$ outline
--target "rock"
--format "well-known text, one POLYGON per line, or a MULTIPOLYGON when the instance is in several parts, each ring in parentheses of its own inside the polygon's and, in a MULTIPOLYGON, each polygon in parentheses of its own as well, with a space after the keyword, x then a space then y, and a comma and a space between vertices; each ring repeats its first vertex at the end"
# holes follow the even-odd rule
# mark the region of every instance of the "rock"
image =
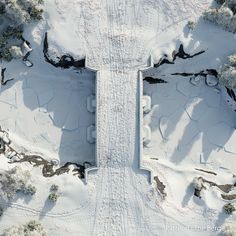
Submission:
POLYGON ((201 190, 197 189, 194 189, 194 195, 199 198, 201 198, 201 190))
POLYGON ((9 48, 9 51, 13 58, 18 59, 23 57, 23 54, 20 47, 16 46, 13 46, 9 48))
POLYGON ((24 62, 23 63, 28 67, 32 67, 33 65, 33 63, 27 59, 22 61, 24 62))
POLYGON ((211 87, 217 86, 219 82, 217 78, 215 76, 207 74, 209 75, 206 76, 206 80, 205 81, 208 86, 211 87))
POLYGON ((5 144, 10 144, 10 139, 8 138, 8 134, 2 131, 0 131, 0 139, 2 139, 5 144))
POLYGON ((96 99, 95 95, 91 95, 87 97, 87 110, 92 113, 95 113, 96 109, 96 99))
POLYGON ((199 84, 203 77, 198 75, 199 76, 192 76, 190 79, 190 83, 196 86, 197 85, 199 84))
POLYGON ((96 142, 96 129, 94 125, 92 125, 88 127, 87 130, 87 141, 92 144, 96 142))
POLYGON ((52 159, 51 162, 52 165, 57 166, 59 165, 59 160, 55 159, 52 159))
POLYGON ((22 45, 21 49, 24 56, 28 53, 32 51, 32 49, 25 41, 22 45))
POLYGON ((143 113, 146 114, 150 112, 151 110, 151 97, 146 95, 144 95, 142 99, 143 113))
POLYGON ((146 126, 143 126, 143 143, 145 146, 148 145, 151 141, 151 130, 149 126, 148 125, 144 125, 146 126))

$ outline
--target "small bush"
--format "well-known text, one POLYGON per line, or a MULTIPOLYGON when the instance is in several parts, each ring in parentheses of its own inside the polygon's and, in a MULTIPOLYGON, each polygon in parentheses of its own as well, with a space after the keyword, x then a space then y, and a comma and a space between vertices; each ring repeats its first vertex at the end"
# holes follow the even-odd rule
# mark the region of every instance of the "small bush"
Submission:
POLYGON ((56 191, 54 192, 58 191, 59 187, 58 185, 54 184, 50 187, 50 191, 56 191))
POLYGON ((35 186, 31 185, 29 185, 23 189, 22 192, 27 195, 34 195, 35 194, 37 190, 35 186))
POLYGON ((42 6, 43 2, 42 1, 34 0, 0 0, 0 3, 2 7, 2 11, 5 17, 9 20, 11 25, 19 26, 33 21, 36 20, 41 19, 42 15, 42 6))
POLYGON ((223 207, 225 211, 227 214, 231 214, 236 210, 234 206, 230 203, 227 204, 223 206, 225 207, 223 207))
POLYGON ((30 221, 24 225, 13 226, 5 231, 3 235, 4 236, 46 236, 46 233, 43 227, 40 222, 38 222, 34 220, 33 220, 31 221, 30 221))
POLYGON ((53 203, 57 202, 59 195, 58 194, 53 192, 54 193, 50 193, 48 197, 48 200, 52 201, 53 203))

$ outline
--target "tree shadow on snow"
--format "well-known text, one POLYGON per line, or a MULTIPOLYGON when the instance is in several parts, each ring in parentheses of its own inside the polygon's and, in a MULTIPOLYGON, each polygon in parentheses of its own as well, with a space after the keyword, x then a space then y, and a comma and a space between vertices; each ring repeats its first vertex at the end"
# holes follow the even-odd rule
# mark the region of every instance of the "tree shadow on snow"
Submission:
MULTIPOLYGON (((211 24, 200 19, 194 30, 189 32, 192 39, 189 44, 184 47, 186 52, 193 53, 202 50, 206 50, 206 52, 193 58, 190 58, 185 60, 177 58, 174 65, 166 64, 156 69, 149 69, 156 72, 156 77, 163 78, 169 82, 165 84, 149 84, 144 81, 144 94, 150 95, 152 99, 152 107, 150 126, 153 132, 159 131, 164 143, 170 140, 174 150, 169 159, 175 163, 180 163, 190 152, 197 141, 201 140, 201 147, 199 151, 199 159, 202 152, 203 162, 207 162, 212 152, 223 148, 228 141, 235 130, 236 114, 229 109, 216 88, 207 86, 203 81, 196 85, 192 85, 189 81, 190 77, 173 76, 172 73, 197 73, 203 70, 210 69, 219 69, 219 66, 225 61, 227 56, 236 51, 234 35, 225 31, 211 24), (177 131, 181 122, 184 129, 180 132, 177 131), (219 34, 225 37, 215 37, 219 34), (225 39, 228 43, 225 47, 225 39)), ((150 148, 154 145, 154 141, 150 143, 150 148)))

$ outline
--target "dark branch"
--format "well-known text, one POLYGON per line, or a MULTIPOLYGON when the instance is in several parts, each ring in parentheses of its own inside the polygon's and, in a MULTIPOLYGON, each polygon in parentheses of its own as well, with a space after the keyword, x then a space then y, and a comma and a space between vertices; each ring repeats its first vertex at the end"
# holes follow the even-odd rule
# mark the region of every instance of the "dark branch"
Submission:
POLYGON ((5 80, 5 76, 6 68, 2 68, 1 71, 1 85, 5 85, 10 81, 15 80, 13 78, 5 80))
POLYGON ((168 83, 168 82, 162 79, 150 77, 146 77, 145 76, 144 81, 146 81, 150 84, 164 83, 168 83))

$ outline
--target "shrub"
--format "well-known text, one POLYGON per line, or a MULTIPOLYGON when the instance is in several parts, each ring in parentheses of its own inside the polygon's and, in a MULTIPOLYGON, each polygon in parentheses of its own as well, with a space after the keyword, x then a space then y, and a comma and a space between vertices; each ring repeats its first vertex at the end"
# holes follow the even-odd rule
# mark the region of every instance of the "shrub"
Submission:
POLYGON ((236 210, 234 206, 230 203, 226 204, 225 204, 223 208, 224 208, 224 209, 227 214, 231 214, 236 210))
POLYGON ((48 197, 48 201, 49 200, 55 203, 58 199, 59 195, 58 194, 53 192, 54 193, 50 193, 48 197))
POLYGON ((43 227, 40 222, 38 222, 34 220, 33 220, 23 225, 13 226, 5 231, 3 235, 6 236, 46 236, 46 233, 43 227))

